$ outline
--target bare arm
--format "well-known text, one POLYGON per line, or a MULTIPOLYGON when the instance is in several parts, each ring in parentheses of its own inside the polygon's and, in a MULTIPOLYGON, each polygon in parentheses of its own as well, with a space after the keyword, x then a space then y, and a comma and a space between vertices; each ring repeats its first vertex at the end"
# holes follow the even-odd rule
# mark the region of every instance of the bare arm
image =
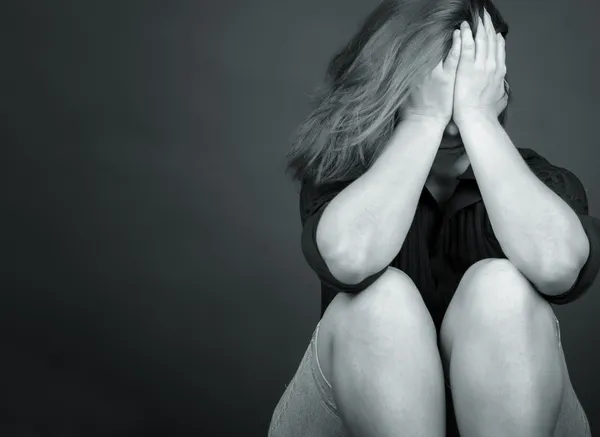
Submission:
POLYGON ((412 223, 420 195, 438 150, 444 130, 452 115, 454 84, 460 52, 460 34, 457 29, 453 35, 452 47, 444 62, 440 61, 411 91, 404 113, 404 121, 400 122, 385 149, 368 171, 345 188, 328 204, 322 214, 316 230, 316 241, 317 247, 330 272, 338 281, 348 284, 356 284, 384 269, 399 252, 412 223))
POLYGON ((506 256, 543 294, 558 295, 572 287, 589 255, 589 243, 579 218, 572 208, 540 180, 529 168, 498 121, 483 115, 473 114, 466 123, 459 126, 494 232, 506 256))
POLYGON ((340 192, 326 207, 319 222, 316 235, 317 246, 332 275, 342 283, 355 284, 380 271, 389 264, 400 250, 411 225, 422 190, 437 152, 446 123, 424 117, 405 120, 400 123, 385 150, 370 169, 340 192))
POLYGON ((454 118, 462 137, 495 235, 508 259, 545 295, 559 295, 570 289, 575 282, 590 253, 589 240, 575 211, 531 172, 498 120, 495 105, 505 99, 503 81, 506 71, 506 51, 503 36, 495 32, 491 18, 486 10, 483 23, 480 18, 475 40, 467 23, 461 26, 461 56, 457 72, 455 89, 454 118))

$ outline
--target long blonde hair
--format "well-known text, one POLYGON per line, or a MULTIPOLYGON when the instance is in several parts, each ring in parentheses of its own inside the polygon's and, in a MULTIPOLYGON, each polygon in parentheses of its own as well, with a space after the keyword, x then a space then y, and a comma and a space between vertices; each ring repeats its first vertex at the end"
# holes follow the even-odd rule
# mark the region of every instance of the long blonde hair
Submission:
MULTIPOLYGON (((408 96, 410 86, 417 77, 434 67, 450 51, 452 32, 466 19, 476 32, 477 16, 483 17, 484 7, 490 13, 495 29, 506 37, 508 33, 508 26, 490 0, 384 0, 367 18, 359 31, 341 51, 329 62, 325 84, 313 93, 313 111, 295 133, 291 149, 287 155, 287 168, 295 180, 308 180, 315 184, 355 179, 367 170, 384 148, 399 120, 399 109, 408 96)), ((504 124, 506 109, 499 117, 504 124)))

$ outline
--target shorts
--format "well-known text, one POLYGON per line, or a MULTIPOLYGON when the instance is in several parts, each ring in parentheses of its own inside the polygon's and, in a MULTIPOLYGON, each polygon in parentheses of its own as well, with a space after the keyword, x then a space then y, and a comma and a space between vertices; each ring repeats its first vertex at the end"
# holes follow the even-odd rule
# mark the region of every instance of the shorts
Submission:
MULTIPOLYGON (((277 404, 274 410, 269 426, 268 437, 295 437, 300 436, 323 437, 350 437, 349 433, 342 422, 334 399, 332 386, 327 380, 322 372, 317 355, 317 338, 320 322, 314 330, 308 347, 294 375, 277 404)), ((555 432, 553 437, 591 437, 589 425, 586 415, 572 387, 564 395, 555 432)), ((449 402, 450 388, 448 383, 446 387, 447 397, 447 405, 451 405, 451 397, 449 402)), ((452 424, 448 421, 448 427, 454 429, 456 425, 452 417, 452 424)), ((557 319, 558 339, 560 348, 560 329, 557 319)), ((449 428, 446 436, 457 435, 452 432, 449 428)), ((453 408, 448 408, 449 413, 453 416, 453 408)))

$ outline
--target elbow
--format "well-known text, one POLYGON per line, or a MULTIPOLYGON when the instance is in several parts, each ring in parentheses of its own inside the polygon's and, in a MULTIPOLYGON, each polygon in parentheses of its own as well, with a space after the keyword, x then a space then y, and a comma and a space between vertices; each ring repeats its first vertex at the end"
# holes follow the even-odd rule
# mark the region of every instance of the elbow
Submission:
POLYGON ((338 254, 330 257, 324 257, 325 262, 333 277, 338 281, 344 284, 351 285, 355 285, 360 283, 368 277, 369 275, 365 273, 364 262, 359 261, 358 257, 349 255, 338 254))
POLYGON ((317 246, 322 258, 331 274, 336 280, 344 284, 351 285, 358 284, 368 277, 365 267, 365 257, 361 255, 361 251, 358 248, 340 244, 336 245, 329 242, 320 240, 317 232, 317 246))
POLYGON ((554 253, 554 256, 548 257, 547 261, 543 263, 539 269, 541 280, 538 289, 544 294, 555 296, 564 293, 572 288, 576 282, 582 269, 588 260, 590 249, 589 242, 587 236, 580 226, 579 232, 569 232, 565 234, 571 236, 569 242, 561 251, 548 251, 548 253, 554 253))
POLYGON ((548 296, 557 296, 565 293, 573 287, 577 280, 579 275, 580 269, 565 269, 558 271, 554 271, 550 273, 546 273, 541 275, 542 278, 535 283, 536 287, 539 291, 541 293, 548 296))
POLYGON ((578 280, 581 270, 585 264, 587 257, 582 252, 581 256, 577 255, 563 257, 562 261, 556 261, 552 264, 548 263, 546 268, 542 269, 541 282, 537 287, 541 293, 551 296, 556 296, 564 293, 571 289, 578 280))

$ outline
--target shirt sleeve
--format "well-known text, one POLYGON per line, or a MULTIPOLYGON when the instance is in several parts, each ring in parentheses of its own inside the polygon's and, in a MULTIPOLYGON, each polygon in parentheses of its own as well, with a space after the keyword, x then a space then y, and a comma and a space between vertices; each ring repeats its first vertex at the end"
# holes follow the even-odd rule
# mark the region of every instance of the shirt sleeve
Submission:
POLYGON ((590 288, 597 276, 600 269, 600 220, 589 215, 588 201, 585 188, 581 182, 573 173, 566 169, 552 165, 545 159, 538 155, 538 156, 531 168, 538 178, 563 199, 574 211, 577 215, 588 238, 590 249, 588 259, 582 268, 576 281, 570 289, 561 295, 551 296, 543 295, 549 302, 560 305, 572 302, 580 297, 590 288))
POLYGON ((300 194, 300 210, 302 226, 301 246, 303 254, 308 264, 317 275, 322 284, 332 289, 337 292, 351 293, 355 294, 365 289, 378 279, 387 269, 387 267, 376 273, 366 278, 358 284, 346 284, 339 281, 333 276, 321 255, 316 243, 316 233, 319 222, 325 208, 334 197, 353 181, 339 182, 321 185, 317 187, 308 182, 303 182, 300 194))

